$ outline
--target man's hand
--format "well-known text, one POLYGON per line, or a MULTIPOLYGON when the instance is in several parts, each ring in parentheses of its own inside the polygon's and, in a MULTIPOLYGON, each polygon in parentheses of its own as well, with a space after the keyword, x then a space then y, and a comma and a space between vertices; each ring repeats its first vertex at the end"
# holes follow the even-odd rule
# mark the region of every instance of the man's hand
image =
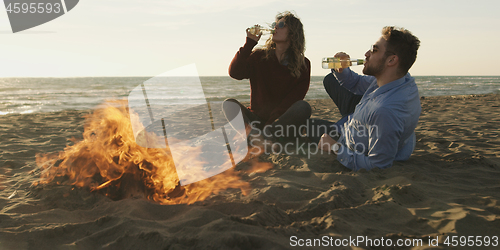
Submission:
MULTIPOLYGON (((330 152, 333 145, 337 143, 335 140, 325 133, 326 134, 323 134, 318 144, 321 150, 328 152, 330 152)), ((336 153, 335 151, 334 153, 336 153)))
MULTIPOLYGON (((334 57, 339 58, 342 60, 349 59, 350 59, 350 56, 344 52, 339 52, 335 54, 334 57)), ((342 73, 343 69, 344 68, 338 68, 340 69, 335 69, 336 72, 341 73, 342 73)))
POLYGON ((248 37, 257 42, 259 41, 262 34, 263 33, 259 31, 258 34, 259 35, 255 35, 250 32, 250 28, 248 28, 246 29, 247 37, 248 37))

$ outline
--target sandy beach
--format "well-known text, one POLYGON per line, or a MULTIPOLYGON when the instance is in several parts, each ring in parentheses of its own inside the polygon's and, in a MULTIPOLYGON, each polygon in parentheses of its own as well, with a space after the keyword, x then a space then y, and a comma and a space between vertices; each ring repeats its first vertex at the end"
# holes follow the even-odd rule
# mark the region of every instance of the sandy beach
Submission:
MULTIPOLYGON (((499 249, 500 223, 500 94, 479 95, 423 97, 420 120, 416 130, 417 146, 411 158, 405 162, 397 162, 389 169, 353 172, 344 167, 331 155, 275 154, 259 156, 253 160, 272 167, 266 171, 248 171, 253 162, 241 163, 231 172, 241 178, 237 185, 210 195, 205 200, 187 204, 164 205, 146 198, 141 189, 130 190, 125 194, 111 197, 90 189, 66 184, 64 178, 55 178, 52 182, 34 185, 47 170, 36 160, 38 155, 62 152, 67 145, 75 145, 82 137, 86 122, 84 116, 94 111, 69 111, 0 116, 0 249, 228 249, 464 249, 461 236, 483 246, 479 249, 499 249), (358 245, 344 245, 350 238, 365 239, 358 245), (372 240, 372 245, 366 246, 366 239, 372 240), (398 247, 399 242, 407 245, 398 247)), ((341 118, 332 100, 308 100, 313 108, 313 117, 334 120, 341 118)))

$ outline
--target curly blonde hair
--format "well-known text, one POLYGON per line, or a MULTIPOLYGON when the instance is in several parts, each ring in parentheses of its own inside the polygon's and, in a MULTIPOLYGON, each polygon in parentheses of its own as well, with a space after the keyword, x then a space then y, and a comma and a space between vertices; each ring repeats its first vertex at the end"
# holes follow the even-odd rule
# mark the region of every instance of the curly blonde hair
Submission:
MULTIPOLYGON (((287 66, 291 73, 293 77, 299 78, 301 74, 301 69, 305 63, 304 57, 305 47, 305 38, 304 34, 303 25, 298 17, 288 11, 280 13, 276 16, 276 22, 284 17, 285 22, 288 27, 288 40, 290 41, 290 45, 286 52, 285 51, 286 56, 281 60, 287 60, 288 64, 287 66)), ((276 43, 272 39, 272 34, 263 47, 264 52, 265 50, 265 59, 270 59, 275 53, 276 43)))

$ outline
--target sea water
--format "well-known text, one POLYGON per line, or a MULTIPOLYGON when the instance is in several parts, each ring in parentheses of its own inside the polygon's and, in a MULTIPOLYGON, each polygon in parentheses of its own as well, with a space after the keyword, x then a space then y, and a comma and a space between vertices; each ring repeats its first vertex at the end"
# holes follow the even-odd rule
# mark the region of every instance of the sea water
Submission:
MULTIPOLYGON (((0 78, 0 115, 58 111, 65 110, 81 110, 94 108, 107 100, 116 99, 126 99, 132 89, 151 78, 149 77, 76 77, 74 78, 0 78)), ((458 95, 477 94, 500 93, 500 76, 415 76, 420 96, 458 95)), ((227 76, 216 77, 211 75, 210 77, 200 77, 201 84, 206 98, 211 102, 221 102, 227 98, 234 98, 242 102, 250 101, 250 88, 248 80, 235 80, 227 76)), ((329 98, 323 87, 323 76, 312 76, 311 85, 305 99, 322 99, 329 98)), ((172 83, 171 88, 181 87, 183 82, 172 83)))

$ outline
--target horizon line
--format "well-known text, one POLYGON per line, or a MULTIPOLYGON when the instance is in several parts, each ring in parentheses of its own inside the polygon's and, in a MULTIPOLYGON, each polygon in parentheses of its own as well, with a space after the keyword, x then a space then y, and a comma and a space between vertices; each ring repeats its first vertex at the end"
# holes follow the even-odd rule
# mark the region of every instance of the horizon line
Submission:
MULTIPOLYGON (((0 76, 0 79, 11 78, 122 78, 120 77, 127 78, 131 78, 136 77, 138 78, 147 77, 151 78, 156 76, 147 76, 143 75, 143 76, 139 75, 133 76, 106 76, 102 75, 104 76, 0 76)), ((414 77, 489 77, 500 77, 500 73, 499 75, 411 75, 414 77)), ((212 75, 207 75, 205 76, 197 76, 200 77, 227 77, 232 78, 228 75, 218 75, 220 76, 212 75)), ((325 75, 311 75, 311 77, 325 77, 325 75)), ((177 77, 187 77, 185 76, 174 76, 177 77)), ((188 76, 191 77, 193 76, 188 76)))

